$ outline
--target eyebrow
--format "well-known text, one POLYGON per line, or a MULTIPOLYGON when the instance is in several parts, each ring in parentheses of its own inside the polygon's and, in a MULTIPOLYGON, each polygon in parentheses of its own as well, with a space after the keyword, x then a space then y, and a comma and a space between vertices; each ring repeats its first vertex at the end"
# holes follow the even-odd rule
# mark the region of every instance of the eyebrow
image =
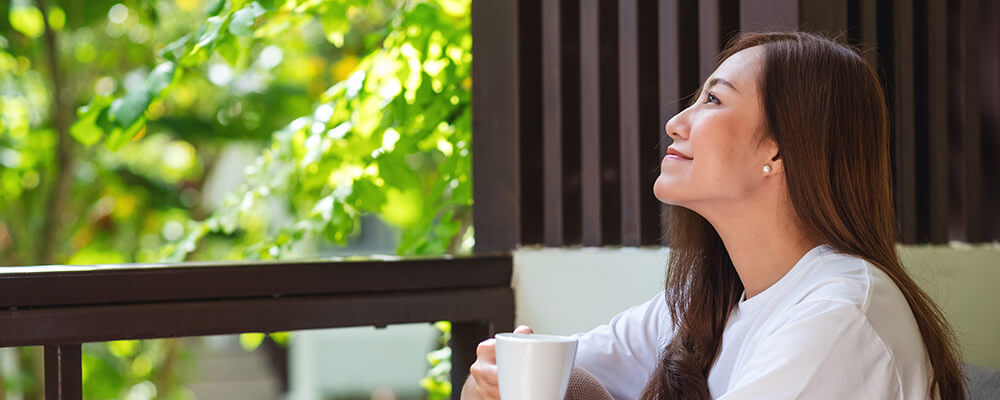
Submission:
POLYGON ((707 83, 707 87, 705 88, 710 88, 718 84, 720 84, 728 87, 739 93, 738 89, 728 81, 722 78, 717 77, 710 79, 707 83))

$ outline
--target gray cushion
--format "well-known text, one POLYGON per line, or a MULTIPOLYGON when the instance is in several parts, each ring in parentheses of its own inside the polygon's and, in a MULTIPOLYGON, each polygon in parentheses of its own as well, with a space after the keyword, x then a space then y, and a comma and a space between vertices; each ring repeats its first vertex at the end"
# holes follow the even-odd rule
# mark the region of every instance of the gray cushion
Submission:
POLYGON ((1000 370, 996 370, 988 368, 964 364, 963 371, 966 378, 966 388, 968 400, 1000 400, 1000 370))

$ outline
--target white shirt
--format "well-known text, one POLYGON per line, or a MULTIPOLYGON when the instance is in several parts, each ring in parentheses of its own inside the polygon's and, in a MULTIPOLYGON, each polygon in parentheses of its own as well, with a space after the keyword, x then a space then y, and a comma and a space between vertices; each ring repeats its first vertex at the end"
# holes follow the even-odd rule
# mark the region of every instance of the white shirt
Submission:
MULTIPOLYGON (((884 272, 862 259, 838 253, 822 244, 810 250, 777 282, 752 298, 741 300, 731 313, 724 331, 720 352, 709 373, 708 383, 713 398, 729 400, 760 399, 927 399, 932 370, 915 319, 902 293, 884 272)), ((579 340, 576 364, 594 374, 616 399, 637 399, 658 362, 661 352, 674 333, 662 291, 648 302, 631 308, 614 317, 608 324, 577 336, 579 340)))

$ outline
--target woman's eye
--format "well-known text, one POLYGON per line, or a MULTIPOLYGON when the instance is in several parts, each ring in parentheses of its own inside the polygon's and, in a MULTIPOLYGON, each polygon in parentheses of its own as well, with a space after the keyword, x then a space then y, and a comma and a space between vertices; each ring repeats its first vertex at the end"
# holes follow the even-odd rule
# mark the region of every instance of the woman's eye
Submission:
POLYGON ((708 103, 721 104, 720 100, 711 92, 707 94, 706 98, 705 103, 708 103))

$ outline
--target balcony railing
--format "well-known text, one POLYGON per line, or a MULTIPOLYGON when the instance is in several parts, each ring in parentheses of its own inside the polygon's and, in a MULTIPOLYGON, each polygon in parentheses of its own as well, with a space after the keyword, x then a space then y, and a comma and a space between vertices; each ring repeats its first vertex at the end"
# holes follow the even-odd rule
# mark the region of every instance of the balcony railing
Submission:
POLYGON ((14 267, 0 269, 0 347, 45 345, 45 399, 81 399, 81 343, 128 339, 159 338, 280 331, 452 320, 453 382, 464 382, 475 355, 476 343, 496 332, 513 329, 513 298, 510 286, 512 267, 510 255, 480 255, 468 257, 347 261, 328 261, 139 265, 14 267))

